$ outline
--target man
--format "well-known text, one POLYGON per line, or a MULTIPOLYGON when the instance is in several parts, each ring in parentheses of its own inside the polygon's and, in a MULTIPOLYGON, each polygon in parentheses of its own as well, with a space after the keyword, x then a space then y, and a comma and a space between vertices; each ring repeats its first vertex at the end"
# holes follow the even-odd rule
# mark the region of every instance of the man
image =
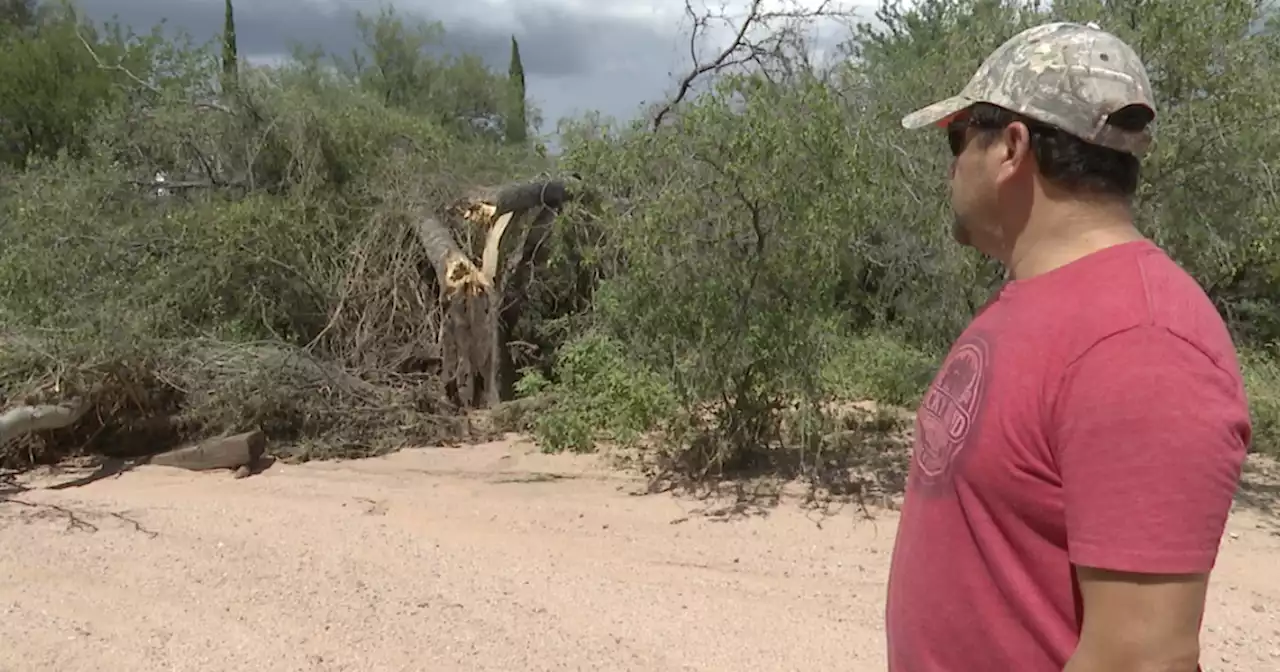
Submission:
POLYGON ((889 582, 886 621, 890 672, 1192 672, 1198 668, 1200 627, 1206 591, 1251 434, 1247 402, 1232 340, 1214 307, 1194 280, 1134 227, 1130 205, 1155 114, 1152 86, 1137 54, 1118 38, 1091 26, 1054 22, 1021 32, 992 53, 960 94, 904 117, 905 128, 944 127, 954 155, 950 176, 956 240, 1004 263, 1010 279, 957 340, 918 410, 914 451, 889 582))

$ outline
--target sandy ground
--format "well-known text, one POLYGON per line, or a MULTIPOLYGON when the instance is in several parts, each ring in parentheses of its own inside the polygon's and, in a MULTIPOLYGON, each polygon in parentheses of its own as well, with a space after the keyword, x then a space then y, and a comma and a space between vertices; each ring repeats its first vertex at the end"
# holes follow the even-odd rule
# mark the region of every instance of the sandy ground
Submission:
MULTIPOLYGON (((458 449, 423 449, 359 462, 276 465, 248 479, 147 466, 80 487, 20 492, 0 506, 0 666, 3 672, 106 670, 328 671, 705 670, 884 670, 881 612, 895 515, 879 510, 870 521, 853 505, 819 514, 791 501, 763 508, 664 495, 639 495, 641 482, 597 467, 590 457, 544 456, 518 440, 458 449)), ((1206 671, 1280 670, 1280 535, 1275 511, 1258 513, 1255 504, 1234 514, 1215 579, 1204 635, 1206 671)), ((72 478, 65 474, 37 478, 37 485, 72 478)))

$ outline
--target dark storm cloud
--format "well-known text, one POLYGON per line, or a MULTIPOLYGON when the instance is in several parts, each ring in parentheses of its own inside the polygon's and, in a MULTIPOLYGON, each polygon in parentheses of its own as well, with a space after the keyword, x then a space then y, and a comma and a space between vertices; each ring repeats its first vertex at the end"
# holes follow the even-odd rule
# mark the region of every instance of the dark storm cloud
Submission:
MULTIPOLYGON (((681 64, 677 21, 668 26, 647 22, 578 14, 556 5, 515 0, 505 7, 517 7, 507 23, 485 21, 480 2, 461 12, 463 0, 421 0, 397 4, 397 13, 445 21, 447 51, 475 53, 502 71, 507 67, 511 34, 519 39, 529 92, 551 127, 558 117, 594 108, 616 117, 631 117, 643 102, 660 98, 671 81, 670 72, 681 64), (432 12, 433 5, 447 11, 432 12)), ((337 0, 326 4, 301 0, 262 0, 256 3, 242 1, 235 6, 237 34, 241 53, 251 59, 286 55, 292 43, 323 47, 325 51, 345 55, 360 45, 355 20, 357 6, 367 13, 377 13, 378 4, 337 0)), ((162 19, 201 42, 217 36, 223 22, 223 3, 215 0, 80 0, 80 5, 93 19, 101 21, 116 16, 120 22, 143 32, 162 19)))
MULTIPOLYGON (((318 43, 333 51, 348 52, 357 42, 353 10, 341 5, 329 8, 312 3, 284 0, 271 0, 255 3, 241 1, 235 5, 238 44, 242 53, 251 56, 284 53, 290 41, 298 41, 308 44, 318 43)), ((213 38, 220 32, 223 22, 223 3, 216 0, 79 0, 78 4, 95 20, 101 21, 116 17, 121 23, 143 32, 163 19, 171 27, 189 32, 198 42, 213 38)))

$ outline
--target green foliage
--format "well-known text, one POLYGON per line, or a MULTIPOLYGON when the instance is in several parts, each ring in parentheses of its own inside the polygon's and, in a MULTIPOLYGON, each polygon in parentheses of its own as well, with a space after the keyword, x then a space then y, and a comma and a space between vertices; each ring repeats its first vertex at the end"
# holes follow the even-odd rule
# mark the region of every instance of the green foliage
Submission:
POLYGON ((523 396, 550 393, 555 401, 533 421, 533 430, 545 451, 593 451, 599 441, 613 441, 622 444, 635 444, 645 432, 656 428, 661 421, 671 417, 679 407, 667 381, 628 358, 620 343, 599 334, 590 333, 566 347, 558 355, 557 381, 550 385, 540 373, 527 373, 518 385, 523 396))
MULTIPOLYGON (((901 115, 961 87, 991 50, 1019 30, 1053 18, 1095 21, 1127 38, 1147 57, 1161 101, 1158 141, 1139 198, 1140 223, 1202 281, 1244 345, 1279 342, 1274 172, 1280 141, 1270 117, 1280 105, 1274 62, 1280 42, 1274 32, 1258 32, 1259 11, 1253 2, 1131 3, 1088 1, 1045 3, 1004 0, 924 0, 910 4, 889 0, 880 5, 877 25, 859 25, 845 46, 846 59, 825 72, 809 69, 782 79, 761 74, 724 76, 712 90, 678 109, 678 120, 660 133, 588 119, 562 127, 566 164, 625 200, 625 205, 604 213, 592 257, 601 260, 591 322, 625 346, 628 357, 671 380, 681 409, 713 408, 713 419, 703 430, 718 447, 702 457, 716 464, 751 462, 751 455, 786 447, 778 429, 788 404, 817 405, 831 396, 868 396, 893 403, 912 404, 928 382, 939 355, 1003 279, 1000 268, 950 240, 945 144, 937 133, 902 131, 901 115)), ((1265 428, 1273 392, 1256 383, 1255 410, 1265 428)), ((1250 362, 1254 379, 1267 365, 1250 362)))
POLYGON ((248 90, 274 124, 253 143, 238 141, 239 126, 220 114, 197 110, 181 99, 159 106, 140 121, 126 107, 100 116, 86 134, 86 143, 99 149, 96 159, 60 159, 34 165, 8 185, 5 244, 0 249, 0 288, 8 298, 0 308, 18 323, 46 328, 70 328, 86 321, 106 325, 126 314, 143 332, 165 338, 204 334, 241 338, 277 338, 300 346, 315 338, 328 322, 353 236, 362 228, 361 212, 371 196, 359 188, 380 177, 393 142, 411 142, 428 158, 450 149, 449 140, 429 121, 388 109, 358 91, 338 88, 278 88, 269 83, 248 90), (241 150, 256 157, 258 181, 278 180, 289 192, 255 192, 239 198, 197 191, 178 204, 168 199, 139 199, 131 168, 121 160, 142 158, 148 166, 180 172, 207 156, 234 156, 241 150))
POLYGON ((1241 363, 1244 369, 1246 388, 1250 399, 1253 427, 1253 449, 1258 452, 1280 456, 1280 352, 1274 347, 1264 349, 1245 349, 1241 354, 1241 363))
POLYGON ((835 353, 830 362, 822 371, 824 381, 836 397, 847 399, 873 399, 883 403, 906 407, 914 407, 929 384, 940 362, 938 357, 906 345, 903 338, 882 333, 871 333, 851 338, 842 338, 833 348, 835 353))
POLYGON ((0 4, 0 31, 7 35, 13 32, 27 32, 35 29, 42 23, 48 7, 39 0, 3 0, 0 4))
POLYGON ((23 10, 14 9, 15 20, 25 24, 0 31, 0 49, 5 55, 0 61, 0 138, 0 157, 6 165, 21 168, 30 156, 51 157, 64 150, 83 151, 76 135, 102 105, 119 99, 117 86, 120 77, 99 67, 79 40, 78 31, 112 57, 130 59, 145 47, 128 47, 121 41, 107 40, 103 45, 79 20, 72 10, 64 8, 40 18, 23 10))

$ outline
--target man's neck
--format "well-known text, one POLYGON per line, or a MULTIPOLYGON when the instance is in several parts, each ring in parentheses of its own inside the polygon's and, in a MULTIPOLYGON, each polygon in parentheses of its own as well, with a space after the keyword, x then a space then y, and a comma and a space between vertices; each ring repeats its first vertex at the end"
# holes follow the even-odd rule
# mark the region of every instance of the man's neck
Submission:
POLYGON ((1124 205, 1103 205, 1089 204, 1089 206, 1061 206, 1032 220, 1015 242, 1006 262, 1012 280, 1023 280, 1052 271, 1101 250, 1117 245, 1144 239, 1143 235, 1134 227, 1129 208, 1124 205))

